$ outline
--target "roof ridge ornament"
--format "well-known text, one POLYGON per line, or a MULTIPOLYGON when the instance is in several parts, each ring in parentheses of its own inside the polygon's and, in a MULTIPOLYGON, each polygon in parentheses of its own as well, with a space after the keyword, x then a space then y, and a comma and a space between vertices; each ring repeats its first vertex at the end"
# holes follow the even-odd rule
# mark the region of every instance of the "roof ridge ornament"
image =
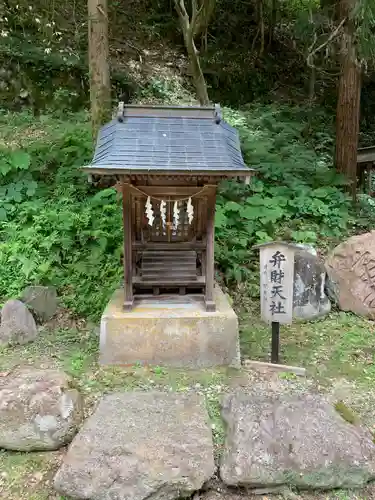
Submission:
POLYGON ((124 120, 124 101, 120 101, 118 105, 117 118, 119 122, 123 122, 124 120))
POLYGON ((215 123, 218 124, 222 121, 222 114, 220 104, 215 104, 214 106, 215 112, 214 110, 215 123))

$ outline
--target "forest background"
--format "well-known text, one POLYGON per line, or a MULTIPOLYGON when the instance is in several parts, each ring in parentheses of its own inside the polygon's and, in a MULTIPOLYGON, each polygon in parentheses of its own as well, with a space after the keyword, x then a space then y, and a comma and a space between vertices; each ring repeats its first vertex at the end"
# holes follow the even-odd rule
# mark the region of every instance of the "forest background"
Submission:
MULTIPOLYGON (((186 11, 191 22, 195 3, 207 15, 194 34, 194 43, 210 101, 222 103, 226 119, 240 131, 245 162, 259 172, 249 187, 227 182, 222 186, 218 200, 216 223, 216 258, 218 277, 228 289, 245 291, 248 298, 258 296, 257 257, 251 246, 274 238, 313 244, 323 253, 348 235, 372 229, 375 218, 375 203, 371 195, 358 192, 355 181, 357 145, 366 146, 375 142, 375 85, 373 49, 374 0, 332 2, 328 0, 247 0, 185 1, 186 11)), ((55 284, 67 307, 80 315, 97 319, 110 295, 121 279, 121 213, 114 188, 102 189, 90 184, 78 168, 90 160, 93 148, 90 121, 90 88, 87 25, 87 2, 83 0, 69 2, 4 0, 0 7, 0 96, 1 100, 0 173, 0 295, 3 299, 18 293, 26 284, 55 284)), ((109 31, 109 62, 112 106, 118 102, 187 103, 202 101, 181 20, 180 1, 164 0, 109 1, 105 18, 109 31)))

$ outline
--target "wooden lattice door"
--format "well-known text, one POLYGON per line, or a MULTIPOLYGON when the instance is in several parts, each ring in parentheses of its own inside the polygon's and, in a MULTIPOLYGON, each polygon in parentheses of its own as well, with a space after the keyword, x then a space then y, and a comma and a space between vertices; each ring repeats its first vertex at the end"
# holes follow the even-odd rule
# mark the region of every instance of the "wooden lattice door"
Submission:
POLYGON ((188 242, 193 240, 196 235, 196 205, 193 199, 194 215, 191 224, 189 221, 187 210, 187 203, 184 201, 178 201, 177 204, 179 217, 178 218, 178 223, 176 224, 173 214, 174 208, 174 201, 167 201, 166 204, 165 222, 163 222, 160 207, 161 202, 154 199, 152 205, 155 218, 152 227, 148 226, 149 241, 154 242, 172 242, 176 243, 181 242, 188 242))

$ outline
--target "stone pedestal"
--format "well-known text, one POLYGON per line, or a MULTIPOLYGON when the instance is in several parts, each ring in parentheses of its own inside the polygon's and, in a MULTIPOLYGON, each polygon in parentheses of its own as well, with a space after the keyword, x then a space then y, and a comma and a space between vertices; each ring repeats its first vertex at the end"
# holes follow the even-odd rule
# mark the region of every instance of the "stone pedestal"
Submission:
POLYGON ((118 365, 126 366, 138 363, 183 368, 201 368, 217 366, 240 367, 238 320, 226 297, 219 287, 215 286, 214 297, 217 311, 207 312, 202 298, 191 296, 172 296, 138 299, 132 311, 128 312, 123 311, 124 292, 120 289, 115 292, 101 318, 100 339, 100 363, 106 365, 118 365))

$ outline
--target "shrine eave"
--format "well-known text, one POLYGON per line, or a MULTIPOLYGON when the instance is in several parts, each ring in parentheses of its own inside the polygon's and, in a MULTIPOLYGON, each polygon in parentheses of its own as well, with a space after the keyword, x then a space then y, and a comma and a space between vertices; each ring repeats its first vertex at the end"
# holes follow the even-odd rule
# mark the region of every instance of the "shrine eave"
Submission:
POLYGON ((90 174, 109 175, 117 174, 128 175, 181 175, 235 177, 249 177, 252 171, 245 163, 242 155, 238 131, 222 119, 220 106, 204 107, 178 107, 124 105, 120 103, 118 116, 102 127, 99 132, 94 155, 91 164, 82 168, 90 174))
POLYGON ((103 167, 93 165, 83 166, 82 168, 86 173, 94 175, 108 175, 112 176, 115 175, 134 176, 138 175, 161 176, 179 176, 208 177, 206 176, 215 177, 220 177, 233 178, 240 177, 246 178, 255 175, 255 170, 250 168, 234 170, 229 170, 195 169, 188 170, 182 169, 157 169, 153 168, 143 169, 132 169, 108 165, 103 167))

